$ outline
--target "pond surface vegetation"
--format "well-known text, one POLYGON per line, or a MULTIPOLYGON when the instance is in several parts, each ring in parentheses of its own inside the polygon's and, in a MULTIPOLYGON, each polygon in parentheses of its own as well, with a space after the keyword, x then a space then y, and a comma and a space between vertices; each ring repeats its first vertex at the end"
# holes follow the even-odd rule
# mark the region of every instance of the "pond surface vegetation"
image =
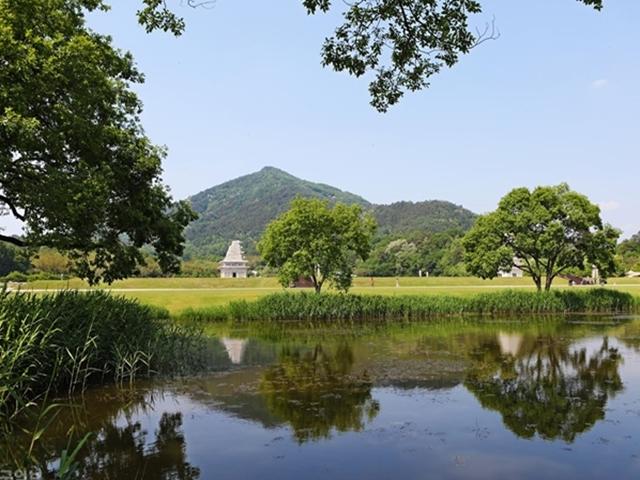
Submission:
MULTIPOLYGON (((540 479, 640 478, 640 319, 576 317, 572 320, 472 321, 373 327, 360 326, 307 329, 283 326, 212 327, 210 344, 211 372, 190 379, 141 381, 130 389, 107 387, 92 389, 72 400, 73 407, 64 408, 49 427, 36 452, 41 472, 53 471, 69 437, 80 438, 87 432, 94 433, 77 457, 79 479, 208 479, 367 478, 540 479)), ((20 451, 20 437, 4 448, 2 461, 12 470, 10 457, 20 451)))

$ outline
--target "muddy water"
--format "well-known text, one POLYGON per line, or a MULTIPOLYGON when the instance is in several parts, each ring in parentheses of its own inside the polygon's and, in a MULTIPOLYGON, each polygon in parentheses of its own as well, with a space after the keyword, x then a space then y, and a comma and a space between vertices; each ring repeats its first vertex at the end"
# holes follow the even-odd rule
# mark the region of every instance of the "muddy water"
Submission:
MULTIPOLYGON (((426 478, 485 479, 594 478, 640 479, 640 319, 623 321, 600 318, 597 323, 557 321, 457 323, 395 327, 300 330, 253 327, 241 330, 219 330, 211 339, 211 372, 196 378, 140 383, 133 389, 99 388, 74 401, 74 407, 62 410, 37 453, 41 471, 53 471, 68 440, 93 431, 93 435, 78 457, 80 479, 145 479, 426 478)), ((5 453, 21 444, 19 438, 5 453)))

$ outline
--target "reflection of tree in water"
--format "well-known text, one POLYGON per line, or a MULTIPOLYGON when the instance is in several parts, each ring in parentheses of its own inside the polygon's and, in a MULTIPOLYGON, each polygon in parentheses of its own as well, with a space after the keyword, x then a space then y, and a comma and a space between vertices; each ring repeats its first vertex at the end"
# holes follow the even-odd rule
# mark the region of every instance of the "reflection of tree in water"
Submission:
POLYGON ((638 352, 640 352, 640 320, 636 320, 622 325, 618 330, 616 336, 625 346, 638 352))
POLYGON ((363 430, 365 421, 370 421, 378 414, 379 403, 371 397, 371 382, 366 372, 356 376, 351 374, 354 359, 351 347, 346 344, 340 344, 335 351, 331 352, 319 345, 309 351, 293 350, 285 348, 282 352, 278 364, 270 368, 265 372, 261 381, 260 390, 272 414, 289 422, 293 429, 295 438, 301 443, 311 440, 329 437, 332 429, 342 432, 363 430))
POLYGON ((517 355, 504 354, 497 342, 487 342, 470 354, 472 365, 464 384, 476 397, 483 407, 500 412, 507 427, 520 437, 531 438, 536 434, 545 439, 561 439, 570 443, 580 434, 588 430, 599 420, 604 419, 607 399, 623 389, 623 385, 618 370, 621 358, 616 349, 609 346, 608 338, 604 338, 599 351, 588 354, 586 349, 572 350, 568 342, 554 337, 541 336, 525 339, 517 355))
POLYGON ((106 479, 122 478, 194 480, 200 477, 199 469, 190 465, 186 460, 186 443, 182 428, 182 413, 163 413, 155 434, 155 443, 148 444, 147 434, 139 422, 127 422, 127 426, 119 427, 114 423, 109 423, 92 439, 81 453, 79 478, 106 479))

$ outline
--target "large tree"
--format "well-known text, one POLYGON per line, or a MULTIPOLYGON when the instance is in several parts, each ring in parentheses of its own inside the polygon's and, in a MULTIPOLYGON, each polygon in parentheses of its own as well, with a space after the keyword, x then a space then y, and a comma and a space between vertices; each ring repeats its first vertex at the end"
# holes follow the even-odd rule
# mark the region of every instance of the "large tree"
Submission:
POLYGON ((339 290, 346 291, 352 285, 352 273, 357 259, 366 260, 370 252, 372 238, 375 231, 375 222, 371 214, 363 214, 361 207, 357 205, 349 206, 339 203, 332 207, 328 202, 316 199, 306 199, 298 198, 293 201, 290 209, 268 225, 266 230, 258 245, 259 250, 268 265, 279 269, 279 279, 285 287, 302 276, 312 279, 315 291, 319 294, 326 280, 339 290))
POLYGON ((618 249, 618 253, 620 257, 620 262, 625 274, 628 270, 636 271, 640 271, 640 232, 619 244, 618 249))
POLYGON ((483 278, 494 278, 500 270, 509 270, 516 265, 532 277, 538 289, 549 290, 555 277, 570 269, 582 269, 592 264, 598 267, 603 277, 615 270, 615 260, 616 243, 620 233, 602 222, 599 207, 589 201, 587 197, 571 190, 565 183, 557 186, 538 187, 532 191, 526 188, 516 188, 502 198, 496 211, 480 217, 475 225, 465 236, 463 242, 466 251, 465 258, 468 271, 483 278))
POLYGON ((91 282, 111 281, 133 273, 144 261, 140 248, 147 243, 152 246, 164 272, 177 271, 183 247, 182 229, 195 216, 186 203, 174 204, 160 177, 164 150, 152 144, 143 131, 139 117, 142 105, 130 86, 144 81, 130 54, 114 49, 109 38, 93 32, 85 26, 85 12, 105 8, 101 0, 0 0, 0 209, 24 223, 25 235, 21 239, 0 234, 0 240, 20 246, 37 247, 46 246, 65 251, 73 259, 77 273, 91 282))
MULTIPOLYGON (((488 23, 480 28, 471 27, 470 17, 482 13, 481 0, 355 0, 351 2, 337 2, 330 0, 301 0, 309 14, 324 13, 340 8, 344 22, 337 27, 333 35, 325 40, 321 53, 322 64, 341 72, 346 72, 357 77, 370 74, 374 77, 369 86, 372 105, 382 113, 399 101, 405 92, 428 88, 430 77, 441 71, 443 67, 451 67, 457 63, 460 57, 487 40, 497 38, 500 34, 493 23, 488 23)), ((167 0, 143 0, 143 6, 138 13, 139 20, 149 31, 159 29, 179 34, 184 28, 184 22, 167 4, 167 0)), ((216 0, 187 0, 187 4, 194 7, 215 4, 216 0)), ((599 10, 603 8, 603 0, 576 0, 599 10)))

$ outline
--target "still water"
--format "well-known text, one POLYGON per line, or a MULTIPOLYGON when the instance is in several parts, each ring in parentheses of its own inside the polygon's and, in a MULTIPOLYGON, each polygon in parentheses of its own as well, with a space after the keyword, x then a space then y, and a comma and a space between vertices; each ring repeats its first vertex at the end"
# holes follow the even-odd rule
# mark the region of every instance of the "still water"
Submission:
POLYGON ((594 321, 450 322, 444 324, 322 330, 258 327, 213 332, 210 348, 212 372, 195 378, 139 384, 133 389, 100 388, 91 391, 60 415, 44 442, 48 449, 40 452, 42 465, 55 467, 56 457, 66 446, 68 431, 95 433, 78 457, 82 479, 279 479, 296 478, 437 479, 551 479, 640 478, 640 319, 598 319, 594 321))

